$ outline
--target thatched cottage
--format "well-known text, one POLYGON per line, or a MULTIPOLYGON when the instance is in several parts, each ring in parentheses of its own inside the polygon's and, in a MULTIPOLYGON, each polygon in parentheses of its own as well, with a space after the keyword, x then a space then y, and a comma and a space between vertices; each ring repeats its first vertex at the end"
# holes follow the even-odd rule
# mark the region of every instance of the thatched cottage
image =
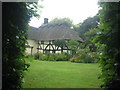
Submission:
MULTIPOLYGON (((54 45, 53 46, 53 41, 58 40, 62 40, 62 39, 67 41, 72 40, 76 40, 80 42, 84 42, 83 41, 79 36, 77 33, 77 32, 70 28, 67 22, 62 22, 52 23, 48 23, 48 19, 46 17, 44 20, 44 24, 39 27, 40 28, 30 27, 30 31, 28 33, 28 42, 26 50, 26 52, 30 54, 41 53, 49 52, 52 53, 61 53, 61 48, 54 45)), ((64 52, 68 52, 68 48, 66 47, 65 49, 64 47, 62 51, 64 52)))

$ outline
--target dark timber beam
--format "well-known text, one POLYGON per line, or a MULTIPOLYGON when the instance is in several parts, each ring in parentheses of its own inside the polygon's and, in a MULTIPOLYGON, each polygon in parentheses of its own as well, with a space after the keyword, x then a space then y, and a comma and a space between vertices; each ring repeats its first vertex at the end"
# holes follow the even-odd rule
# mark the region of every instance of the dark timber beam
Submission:
POLYGON ((33 47, 31 47, 31 54, 32 56, 33 47))

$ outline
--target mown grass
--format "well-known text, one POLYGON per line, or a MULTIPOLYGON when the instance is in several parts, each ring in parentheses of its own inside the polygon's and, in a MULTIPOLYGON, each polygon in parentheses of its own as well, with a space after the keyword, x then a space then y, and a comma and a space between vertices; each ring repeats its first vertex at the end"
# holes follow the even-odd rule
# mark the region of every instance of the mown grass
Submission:
POLYGON ((25 72, 24 82, 23 84, 23 88, 99 88, 101 83, 101 82, 98 78, 99 75, 97 74, 100 74, 100 69, 98 68, 98 64, 95 63, 91 64, 79 63, 75 63, 64 61, 53 62, 47 61, 33 61, 35 62, 31 62, 31 65, 28 72, 25 72))

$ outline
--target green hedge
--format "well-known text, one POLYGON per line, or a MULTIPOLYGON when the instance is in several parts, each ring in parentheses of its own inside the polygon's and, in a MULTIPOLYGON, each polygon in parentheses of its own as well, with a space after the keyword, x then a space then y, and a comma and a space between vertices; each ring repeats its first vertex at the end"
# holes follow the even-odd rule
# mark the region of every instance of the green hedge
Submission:
POLYGON ((40 54, 38 53, 34 55, 34 58, 40 60, 41 60, 45 61, 43 60, 48 61, 68 61, 70 59, 70 55, 66 53, 60 54, 49 53, 45 54, 40 54))
POLYGON ((38 53, 34 55, 34 59, 38 60, 47 61, 68 61, 80 63, 93 63, 98 62, 97 57, 98 55, 94 52, 90 52, 92 53, 82 53, 78 55, 72 57, 71 55, 67 53, 57 54, 52 53, 42 54, 38 54, 38 53))
POLYGON ((19 89, 22 88, 22 84, 23 82, 22 80, 24 76, 24 71, 27 70, 29 65, 27 64, 26 63, 24 59, 24 53, 26 48, 25 43, 27 43, 27 38, 28 24, 30 20, 30 18, 37 15, 36 11, 37 9, 37 1, 36 3, 30 2, 32 3, 22 2, 14 2, 8 3, 10 2, 6 2, 2 3, 2 22, 2 38, 3 36, 2 45, 2 79, 2 89, 5 90, 19 89))
POLYGON ((82 63, 94 63, 95 61, 96 60, 92 57, 84 54, 85 55, 75 56, 70 59, 71 62, 82 63))
POLYGON ((89 48, 84 48, 86 49, 81 49, 76 51, 76 55, 75 55, 71 58, 70 59, 71 62, 84 63, 93 63, 98 62, 98 56, 97 52, 90 52, 89 48))

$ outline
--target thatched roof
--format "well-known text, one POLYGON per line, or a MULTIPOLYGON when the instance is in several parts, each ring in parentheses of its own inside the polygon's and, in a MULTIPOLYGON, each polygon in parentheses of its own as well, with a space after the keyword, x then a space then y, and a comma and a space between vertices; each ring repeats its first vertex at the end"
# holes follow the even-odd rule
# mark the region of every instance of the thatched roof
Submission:
POLYGON ((38 32, 37 34, 38 30, 36 29, 39 29, 31 26, 30 25, 30 30, 28 32, 28 39, 37 40, 38 32))
POLYGON ((38 40, 42 41, 53 40, 63 39, 68 40, 77 40, 81 42, 83 42, 83 41, 79 36, 76 31, 72 30, 69 26, 67 22, 60 22, 56 23, 50 23, 44 24, 38 28, 31 27, 31 28, 28 34, 30 39, 38 40))

